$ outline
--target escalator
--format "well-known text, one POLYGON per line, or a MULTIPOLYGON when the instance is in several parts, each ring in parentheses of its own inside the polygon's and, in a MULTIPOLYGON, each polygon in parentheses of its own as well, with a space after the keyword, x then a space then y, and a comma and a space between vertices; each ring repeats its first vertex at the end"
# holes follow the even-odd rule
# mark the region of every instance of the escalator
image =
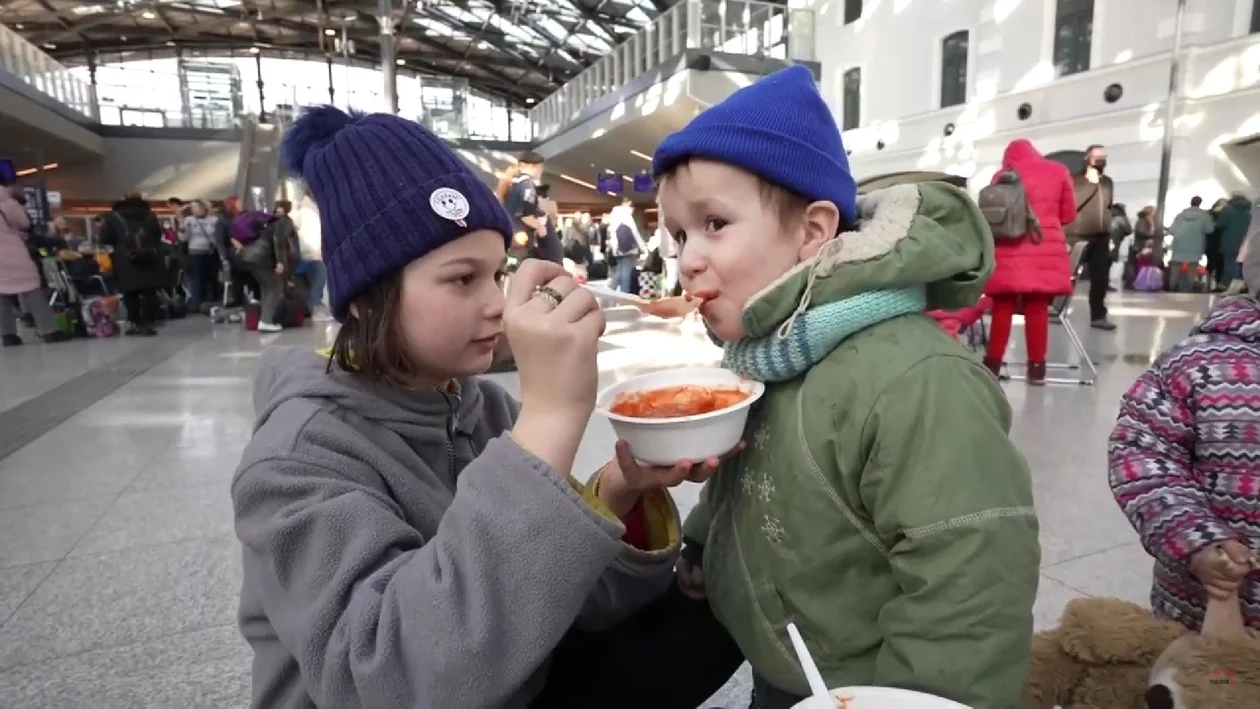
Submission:
POLYGON ((252 117, 245 123, 240 149, 240 155, 234 193, 240 197, 243 209, 250 211, 272 212, 276 199, 287 198, 288 186, 281 181, 279 148, 283 133, 283 124, 278 122, 261 123, 252 117))

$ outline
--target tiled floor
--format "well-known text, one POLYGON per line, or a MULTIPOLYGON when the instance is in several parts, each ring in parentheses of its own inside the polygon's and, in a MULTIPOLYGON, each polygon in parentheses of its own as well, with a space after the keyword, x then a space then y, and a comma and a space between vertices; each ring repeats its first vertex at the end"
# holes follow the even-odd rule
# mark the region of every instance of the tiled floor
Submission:
MULTIPOLYGON (((252 424, 250 375, 261 348, 275 342, 322 344, 329 333, 323 326, 266 338, 231 327, 213 329, 202 320, 173 323, 155 340, 80 341, 51 347, 32 346, 0 352, 0 420, 25 402, 65 406, 78 399, 61 384, 122 358, 152 358, 158 364, 96 402, 79 402, 73 415, 42 436, 22 429, 26 444, 0 460, 0 706, 113 709, 246 706, 250 654, 233 627, 240 572, 227 486, 252 424), (146 348, 171 347, 161 358, 146 348), (188 347, 172 355, 176 338, 188 347)), ((1154 354, 1181 338, 1207 305, 1206 297, 1113 297, 1118 333, 1082 331, 1103 372, 1097 386, 1030 390, 1017 383, 1005 385, 1016 414, 1014 436, 1033 465, 1042 530, 1044 575, 1036 610, 1039 625, 1053 623, 1066 601, 1083 594, 1109 594, 1144 602, 1150 565, 1107 491, 1103 449, 1120 395, 1154 354)), ((685 335, 665 323, 634 323, 621 313, 610 327, 600 362, 606 382, 651 368, 712 361, 716 352, 693 331, 685 335)), ((592 420, 578 464, 588 472, 611 455, 611 428, 592 420)), ((739 708, 746 692, 741 681, 705 706, 739 708)), ((694 503, 696 488, 677 493, 684 508, 694 503)), ((514 389, 514 375, 493 375, 514 389)))

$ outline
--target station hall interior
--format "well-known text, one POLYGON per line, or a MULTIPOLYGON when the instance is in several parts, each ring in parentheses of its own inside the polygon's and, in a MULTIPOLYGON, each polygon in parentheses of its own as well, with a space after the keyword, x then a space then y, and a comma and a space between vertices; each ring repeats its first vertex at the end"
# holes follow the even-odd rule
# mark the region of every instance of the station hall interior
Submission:
MULTIPOLYGON (((42 288, 63 337, 50 339, 23 304, 16 345, 0 348, 0 708, 251 707, 251 651, 237 626, 243 571, 229 488, 255 425, 253 372, 266 349, 287 344, 320 351, 333 345, 339 327, 318 298, 296 322, 270 332, 251 291, 235 313, 228 288, 198 295, 204 307, 191 309, 185 271, 163 288, 150 336, 129 337, 127 309, 111 280, 99 237, 125 195, 137 194, 172 234, 193 200, 270 213, 279 203, 313 210, 308 188, 281 167, 279 144, 305 108, 316 105, 395 114, 426 126, 492 189, 526 154, 538 157, 559 228, 595 233, 628 214, 651 249, 662 245, 652 155, 660 142, 736 91, 792 64, 808 68, 839 129, 859 192, 944 180, 974 197, 1000 173, 1006 146, 1021 138, 1075 174, 1085 170, 1091 145, 1105 148, 1115 201, 1134 223, 1147 206, 1156 226, 1159 287, 1135 288, 1120 256, 1108 279, 1106 327, 1091 313, 1087 281, 1053 305, 1044 388, 1023 382, 1025 320, 1016 315, 1000 383, 1013 415, 1010 437, 1031 468, 1042 554, 1034 629, 1052 629, 1071 600, 1097 595, 1150 605, 1153 562, 1108 484, 1108 445, 1124 393, 1229 297, 1209 253, 1194 263, 1170 265, 1173 221, 1196 200, 1206 209, 1240 199, 1260 206, 1260 0, 117 0, 0 0, 0 174, 22 199, 33 226, 65 244, 36 255, 42 288), (101 302, 110 302, 113 327, 93 328, 101 302)), ((631 306, 608 304, 598 359, 600 388, 649 372, 721 364, 722 354, 699 323, 647 317, 631 306)), ((583 482, 615 455, 616 436, 607 419, 595 414, 582 441, 573 475, 583 482)), ((753 679, 746 664, 702 709, 746 708, 753 679)), ((984 315, 957 334, 973 356, 982 358, 992 316, 984 315)), ((686 482, 672 491, 683 519, 699 500, 700 485, 686 482)), ((483 375, 517 396, 520 379, 508 365, 483 375)), ((590 262, 580 271, 594 283, 613 277, 607 264, 590 262)), ((658 297, 669 271, 639 283, 658 297)))

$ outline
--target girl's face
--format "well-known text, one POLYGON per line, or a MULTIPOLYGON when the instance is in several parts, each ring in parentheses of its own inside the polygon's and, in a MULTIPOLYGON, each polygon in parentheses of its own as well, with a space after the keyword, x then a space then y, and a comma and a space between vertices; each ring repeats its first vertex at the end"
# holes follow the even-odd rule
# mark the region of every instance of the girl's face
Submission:
POLYGON ((413 261, 403 269, 399 314, 402 333, 410 357, 417 368, 439 382, 456 377, 480 374, 489 368, 496 347, 503 332, 502 318, 505 302, 503 288, 505 249, 502 235, 490 230, 480 230, 468 234, 413 261))
POLYGON ((722 163, 696 159, 682 166, 659 186, 660 212, 666 229, 673 235, 681 250, 679 257, 680 280, 686 292, 706 300, 699 310, 713 333, 723 341, 739 340, 745 335, 741 321, 742 312, 749 299, 803 260, 812 256, 836 233, 838 213, 831 203, 815 203, 808 206, 801 217, 788 224, 781 222, 776 206, 765 199, 765 185, 754 175, 722 163))
POLYGON ((191 202, 191 213, 197 217, 204 217, 207 213, 207 208, 202 202, 191 202))

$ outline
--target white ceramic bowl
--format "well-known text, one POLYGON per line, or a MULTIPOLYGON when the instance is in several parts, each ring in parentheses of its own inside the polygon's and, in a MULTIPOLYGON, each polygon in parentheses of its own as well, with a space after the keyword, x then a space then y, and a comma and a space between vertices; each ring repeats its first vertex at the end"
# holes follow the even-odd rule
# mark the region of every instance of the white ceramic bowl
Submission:
POLYGON ((709 457, 722 455, 735 447, 741 439, 751 405, 764 394, 764 384, 742 378, 728 369, 699 367, 668 370, 640 375, 606 388, 598 395, 596 409, 609 420, 619 439, 625 440, 636 459, 653 465, 670 466, 681 460, 701 461, 709 457), (750 392, 749 396, 736 405, 708 413, 691 416, 647 419, 621 416, 609 410, 618 394, 654 390, 683 385, 738 387, 750 392))
MULTIPOLYGON (((856 686, 831 690, 834 696, 849 696, 854 699, 848 705, 848 709, 971 709, 965 705, 946 699, 908 690, 884 687, 856 686)), ((796 705, 791 709, 835 709, 835 702, 820 701, 812 697, 796 705)))

